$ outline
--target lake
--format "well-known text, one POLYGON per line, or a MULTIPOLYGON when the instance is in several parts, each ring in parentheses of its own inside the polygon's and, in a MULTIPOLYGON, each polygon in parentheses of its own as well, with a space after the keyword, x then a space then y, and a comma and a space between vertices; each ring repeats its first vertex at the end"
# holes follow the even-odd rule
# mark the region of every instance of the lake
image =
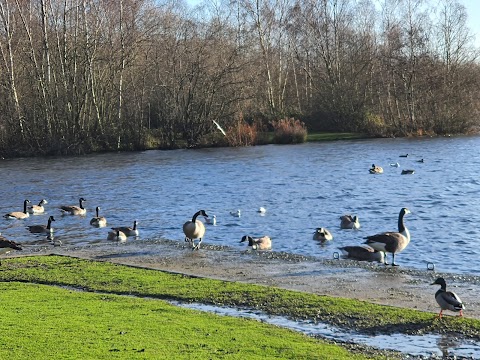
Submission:
POLYGON ((273 250, 331 259, 339 246, 362 244, 365 236, 385 231, 396 231, 398 214, 403 206, 413 212, 404 218, 412 237, 408 247, 396 256, 396 262, 403 267, 426 269, 428 263, 433 263, 438 271, 478 275, 480 247, 480 228, 476 224, 476 214, 480 212, 480 182, 478 174, 480 167, 480 136, 413 139, 380 139, 324 142, 295 145, 273 145, 239 148, 226 148, 98 154, 75 157, 26 158, 1 160, 2 186, 0 192, 2 213, 22 210, 24 198, 36 204, 43 198, 48 200, 45 214, 31 216, 25 220, 0 220, 2 235, 30 247, 49 245, 44 235, 30 234, 25 227, 34 224, 46 224, 48 215, 55 215, 55 238, 65 246, 88 246, 106 242, 109 226, 132 226, 135 219, 139 222, 140 237, 128 241, 142 242, 161 238, 183 241, 182 225, 198 210, 205 209, 210 216, 216 215, 217 225, 208 227, 203 243, 229 246, 240 251, 245 250, 247 244, 239 242, 243 235, 272 236, 273 250), (87 216, 61 216, 59 205, 77 205, 80 197, 86 198, 87 216), (359 215, 361 230, 341 230, 339 217, 347 213, 359 215), (334 239, 323 247, 311 238, 316 227, 325 227, 332 232, 334 239), (99 229, 88 225, 97 205, 101 207, 100 213, 108 218, 108 227, 99 229), (373 163, 383 167, 384 174, 372 175, 368 170, 373 163), (229 212, 241 209, 241 218, 233 217, 229 212), (406 169, 415 169, 414 175, 400 175, 406 169), (263 216, 256 211, 263 206, 267 211, 263 216), (399 162, 399 168, 389 165, 399 162))

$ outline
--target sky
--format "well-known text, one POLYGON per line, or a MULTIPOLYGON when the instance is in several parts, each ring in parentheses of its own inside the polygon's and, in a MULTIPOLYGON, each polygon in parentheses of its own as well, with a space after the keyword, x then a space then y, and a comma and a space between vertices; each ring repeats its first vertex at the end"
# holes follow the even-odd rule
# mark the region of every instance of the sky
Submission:
MULTIPOLYGON (((480 0, 459 0, 459 2, 463 4, 466 8, 468 16, 468 25, 472 32, 475 34, 477 46, 480 46, 480 0)), ((187 0, 187 3, 193 6, 201 2, 201 0, 187 0)))

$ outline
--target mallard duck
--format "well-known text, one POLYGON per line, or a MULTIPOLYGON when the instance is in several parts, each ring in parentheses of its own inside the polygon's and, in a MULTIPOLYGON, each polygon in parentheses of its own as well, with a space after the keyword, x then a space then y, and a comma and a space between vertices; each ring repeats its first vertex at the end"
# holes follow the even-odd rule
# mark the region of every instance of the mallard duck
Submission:
POLYGON ((12 212, 4 215, 5 218, 8 219, 25 219, 29 217, 29 213, 27 211, 27 204, 31 202, 28 200, 24 200, 24 204, 23 208, 24 208, 23 212, 12 212))
POLYGON ((28 213, 33 214, 40 214, 44 213, 45 210, 43 205, 47 204, 49 202, 45 199, 43 199, 37 204, 39 205, 32 205, 27 208, 28 213))
MULTIPOLYGON (((397 266, 394 258, 396 253, 400 252, 406 248, 410 241, 410 234, 407 228, 404 224, 404 216, 411 212, 406 208, 401 208, 398 219, 398 232, 386 232, 366 237, 365 243, 373 248, 378 251, 387 252, 392 254, 392 266, 397 266)), ((384 265, 388 265, 385 255, 385 257, 384 265)))
POLYGON ((404 169, 406 170, 402 170, 401 174, 404 175, 410 174, 414 174, 414 170, 410 169, 404 169))
POLYGON ((83 205, 83 203, 87 200, 82 197, 79 200, 79 206, 72 205, 66 206, 61 206, 60 209, 65 216, 65 214, 74 215, 80 215, 82 216, 86 214, 86 210, 83 205))
POLYGON ((27 226, 27 229, 32 233, 49 233, 53 232, 53 228, 51 226, 52 221, 56 221, 55 220, 53 216, 49 216, 48 220, 47 225, 35 225, 27 226))
POLYGON ((462 317, 463 315, 463 311, 465 307, 458 295, 453 292, 446 291, 446 283, 443 277, 439 277, 430 285, 434 285, 436 284, 442 286, 435 294, 435 299, 440 306, 441 310, 438 316, 439 318, 443 318, 442 317, 443 310, 448 310, 456 312, 459 312, 459 316, 462 317))
POLYGON ((96 209, 96 216, 91 219, 90 221, 90 225, 97 227, 104 227, 107 225, 107 221, 105 217, 101 216, 99 216, 99 213, 100 207, 97 206, 96 209))
POLYGON ((348 215, 344 215, 340 217, 341 221, 340 227, 343 229, 358 229, 360 228, 360 224, 359 220, 357 216, 348 215))
POLYGON ((372 168, 369 169, 369 172, 372 174, 382 174, 383 172, 383 168, 379 166, 377 166, 374 164, 372 164, 372 168))
POLYGON ((271 242, 271 238, 269 236, 265 236, 258 238, 254 238, 250 236, 246 235, 247 236, 243 236, 240 242, 243 242, 248 241, 248 246, 250 246, 255 250, 271 250, 272 246, 271 242))
POLYGON ((360 245, 358 246, 347 246, 339 248, 346 257, 362 261, 370 261, 368 262, 376 261, 382 263, 384 262, 384 253, 380 251, 377 251, 371 247, 367 245, 360 245))
POLYGON ((313 236, 313 240, 317 240, 321 242, 322 243, 324 243, 333 239, 333 237, 331 233, 326 229, 321 227, 317 228, 316 229, 313 236))
POLYGON ((127 238, 126 234, 119 230, 112 230, 114 231, 109 231, 107 236, 107 240, 112 240, 121 242, 125 242, 127 239, 127 238))
POLYGON ((205 223, 210 225, 214 225, 215 227, 216 223, 216 215, 211 216, 213 217, 204 217, 205 223))
POLYGON ((192 247, 192 250, 198 250, 205 234, 206 229, 203 223, 199 220, 197 220, 197 216, 209 217, 204 210, 199 210, 193 215, 192 220, 188 221, 183 224, 183 231, 185 235, 185 241, 190 243, 192 247), (199 240, 195 246, 195 239, 199 240))
MULTIPOLYGON (((0 249, 2 249, 1 253, 7 253, 11 251, 12 250, 17 250, 21 251, 22 249, 22 247, 17 243, 11 240, 6 239, 5 237, 0 234, 0 249)), ((1 261, 0 263, 1 265, 1 261)))
POLYGON ((230 211, 230 215, 234 216, 235 217, 241 217, 241 210, 239 209, 235 211, 230 211))
POLYGON ((137 227, 138 222, 135 220, 133 224, 133 227, 112 227, 111 229, 115 231, 118 230, 122 232, 127 236, 137 236, 139 235, 139 231, 137 227))

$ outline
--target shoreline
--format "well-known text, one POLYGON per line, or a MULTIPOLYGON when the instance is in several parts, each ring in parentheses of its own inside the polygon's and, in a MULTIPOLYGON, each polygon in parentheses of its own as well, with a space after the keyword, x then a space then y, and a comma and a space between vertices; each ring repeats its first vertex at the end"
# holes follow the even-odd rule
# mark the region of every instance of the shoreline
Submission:
MULTIPOLYGON (((259 252, 253 250, 239 251, 228 247, 205 245, 198 251, 192 251, 181 242, 165 240, 130 242, 122 244, 100 244, 84 247, 44 247, 10 254, 11 257, 35 255, 62 255, 100 261, 107 261, 124 265, 147 268, 200 277, 270 286, 309 293, 354 299, 378 304, 411 309, 439 314, 439 307, 434 297, 439 286, 429 286, 439 276, 445 277, 448 290, 456 292, 465 304, 464 316, 468 318, 480 319, 480 276, 436 272, 432 270, 421 271, 408 268, 385 266, 381 264, 342 259, 336 260, 325 260, 292 254, 271 251, 259 252)), ((456 312, 444 311, 445 316, 457 316, 456 312)))

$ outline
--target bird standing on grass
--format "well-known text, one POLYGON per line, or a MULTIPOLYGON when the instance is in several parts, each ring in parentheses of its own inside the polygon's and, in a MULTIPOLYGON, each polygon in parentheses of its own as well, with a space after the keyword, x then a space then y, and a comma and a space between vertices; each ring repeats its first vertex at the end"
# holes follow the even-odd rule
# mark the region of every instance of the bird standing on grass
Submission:
POLYGON ((456 312, 459 312, 459 316, 463 318, 463 311, 465 308, 461 300, 458 295, 453 292, 446 291, 446 283, 443 277, 439 277, 430 285, 434 285, 436 284, 442 287, 437 291, 435 295, 435 299, 440 307, 442 309, 437 317, 442 318, 443 310, 448 310, 456 312))
POLYGON ((185 222, 183 226, 183 231, 185 235, 185 241, 190 243, 192 247, 192 250, 198 250, 205 234, 206 229, 203 223, 199 220, 197 220, 197 216, 209 217, 204 210, 200 210, 195 213, 190 221, 185 222), (195 246, 195 240, 198 239, 199 241, 195 246))

